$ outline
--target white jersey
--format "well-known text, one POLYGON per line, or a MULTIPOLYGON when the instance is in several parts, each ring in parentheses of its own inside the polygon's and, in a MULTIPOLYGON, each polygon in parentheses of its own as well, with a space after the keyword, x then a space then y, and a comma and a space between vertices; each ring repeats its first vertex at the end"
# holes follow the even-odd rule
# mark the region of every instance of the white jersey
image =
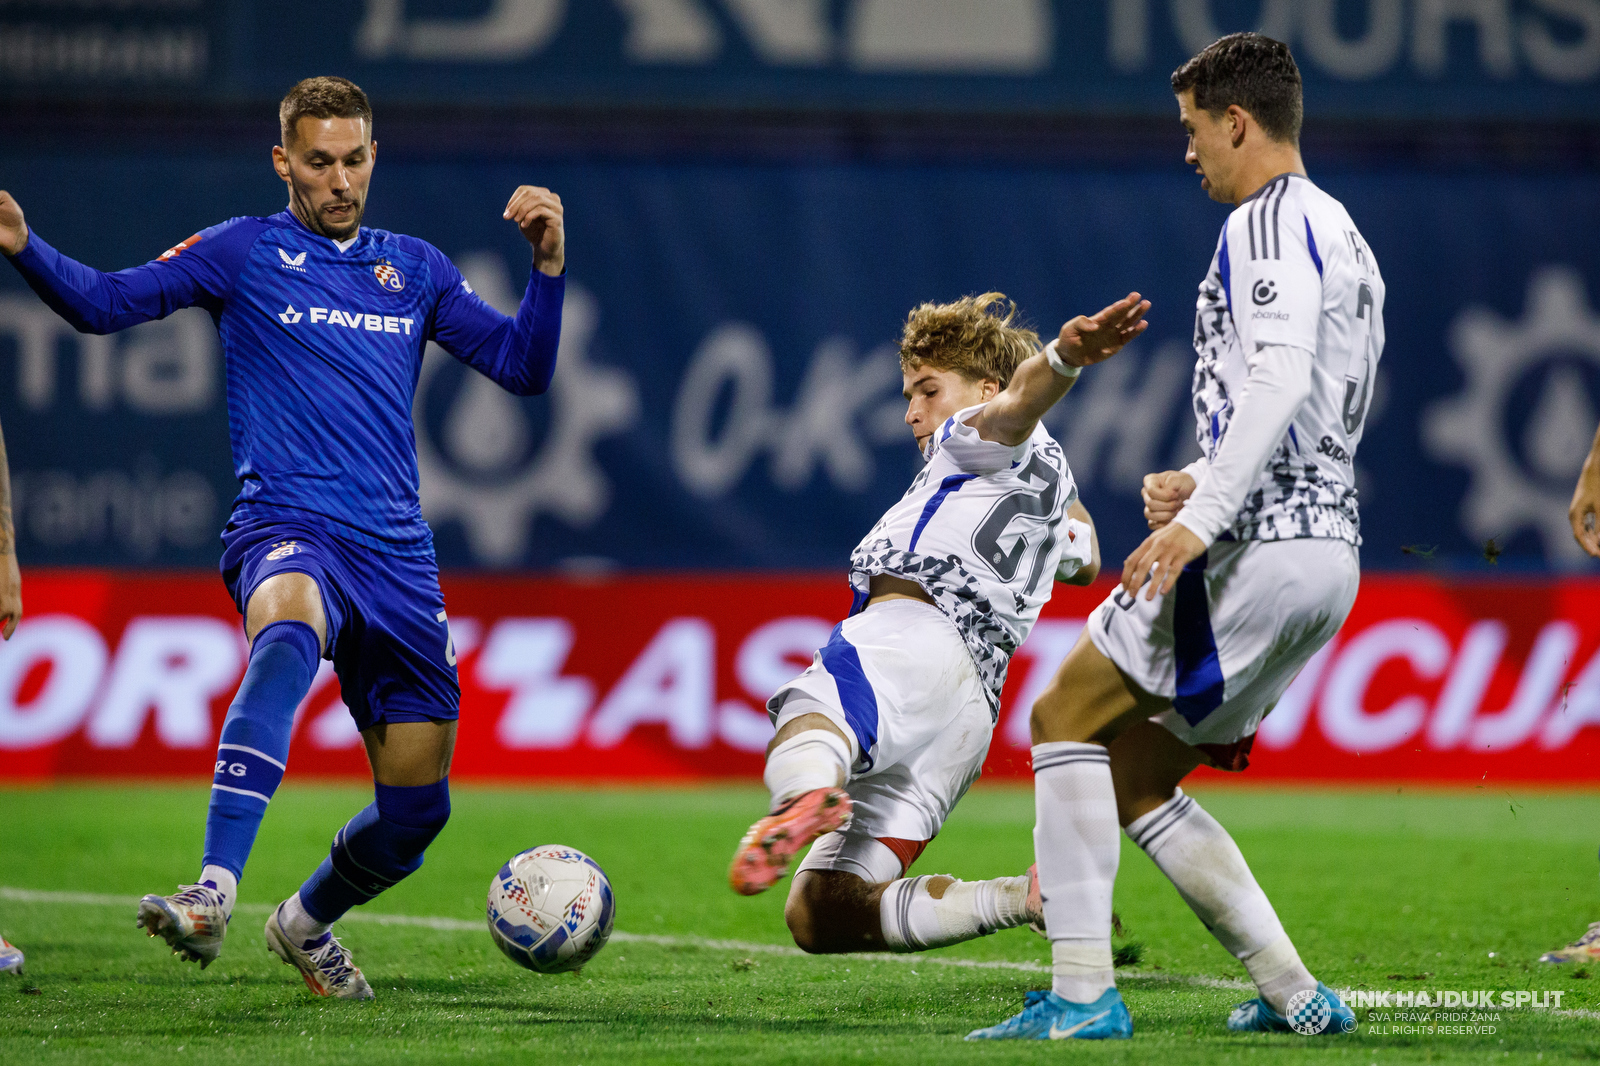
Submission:
POLYGON ((984 407, 980 404, 957 413, 937 430, 925 447, 926 464, 902 498, 878 522, 852 553, 850 578, 859 607, 866 600, 872 576, 883 573, 918 583, 956 627, 973 659, 996 716, 1009 659, 1029 633, 1057 578, 1069 577, 1091 560, 1090 526, 1066 517, 1078 495, 1062 448, 1041 424, 1028 440, 1016 446, 985 440, 965 421, 984 407))
POLYGON ((1248 373, 1245 355, 1276 344, 1313 352, 1312 392, 1248 493, 1224 539, 1267 540, 1313 537, 1360 543, 1353 464, 1384 343, 1383 310, 1385 287, 1374 257, 1343 205, 1301 175, 1287 174, 1274 179, 1233 211, 1224 226, 1210 270, 1199 288, 1194 342, 1199 358, 1192 383, 1198 440, 1208 459, 1215 458, 1248 373))

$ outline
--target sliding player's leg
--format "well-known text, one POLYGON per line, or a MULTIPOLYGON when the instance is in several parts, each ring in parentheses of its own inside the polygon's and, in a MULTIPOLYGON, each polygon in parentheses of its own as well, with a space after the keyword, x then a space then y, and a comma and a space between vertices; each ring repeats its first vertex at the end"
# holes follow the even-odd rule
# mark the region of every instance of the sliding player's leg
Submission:
MULTIPOLYGON (((969 653, 953 624, 935 606, 909 599, 875 603, 840 625, 806 672, 779 690, 769 705, 777 728, 765 775, 772 794, 773 813, 757 822, 738 849, 729 877, 735 889, 749 894, 768 888, 813 840, 846 837, 881 860, 864 868, 819 866, 817 858, 829 849, 818 843, 801 869, 837 869, 859 874, 870 892, 895 879, 938 830, 952 807, 979 773, 993 727, 993 714, 969 653), (914 849, 898 858, 883 839, 914 849)), ((855 950, 851 936, 827 932, 828 919, 821 917, 796 932, 802 946, 815 941, 820 950, 855 950)), ((853 912, 838 916, 847 928, 859 917, 853 912)), ((802 891, 790 904, 804 907, 808 899, 802 891)), ((830 904, 805 910, 827 915, 830 904)), ((877 897, 860 907, 877 908, 877 897)), ((843 898, 859 897, 853 886, 843 898)))
POLYGON ((856 823, 847 831, 827 834, 817 841, 796 874, 785 908, 785 920, 798 946, 812 953, 843 953, 865 951, 915 952, 954 944, 1042 920, 1036 881, 1030 874, 967 882, 948 875, 904 876, 927 842, 874 837, 862 826, 896 798, 888 789, 870 797, 858 795, 856 823))
POLYGON ((784 875, 793 859, 817 838, 846 824, 851 814, 851 799, 844 789, 859 744, 848 721, 831 715, 823 704, 797 693, 788 700, 786 713, 781 714, 775 736, 768 749, 764 780, 771 797, 768 815, 754 823, 739 844, 729 871, 730 885, 741 895, 753 895, 767 889, 784 875))
POLYGON ((313 545, 262 537, 238 569, 230 571, 230 584, 243 608, 251 651, 248 666, 221 730, 206 825, 202 871, 196 884, 182 885, 172 896, 146 895, 140 902, 135 923, 153 937, 161 936, 181 958, 200 962, 203 969, 219 955, 237 895, 237 887, 267 807, 284 774, 296 708, 310 688, 330 628, 318 582, 322 572, 320 554, 313 545))
POLYGON ((1183 742, 1162 726, 1145 720, 1126 729, 1109 747, 1119 818, 1129 838, 1148 854, 1222 946, 1242 962, 1274 1016, 1284 1018, 1295 995, 1317 991, 1320 985, 1304 965, 1263 890, 1255 880, 1241 852, 1227 831, 1192 797, 1184 794, 1178 783, 1196 767, 1208 761, 1205 754, 1183 742))
POLYGON ((425 849, 446 825, 450 811, 448 778, 459 708, 459 685, 433 559, 384 556, 345 545, 341 547, 341 566, 352 619, 333 652, 343 698, 360 730, 374 774, 374 801, 336 832, 329 854, 296 894, 276 908, 265 929, 269 948, 298 970, 314 993, 345 998, 372 998, 366 980, 332 932, 332 925, 352 907, 367 902, 421 867, 425 849))

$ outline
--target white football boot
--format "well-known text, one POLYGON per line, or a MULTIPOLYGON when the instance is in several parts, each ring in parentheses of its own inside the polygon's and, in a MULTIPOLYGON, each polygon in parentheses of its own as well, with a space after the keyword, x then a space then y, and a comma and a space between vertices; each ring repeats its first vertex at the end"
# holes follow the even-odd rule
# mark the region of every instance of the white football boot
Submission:
POLYGON ((1544 953, 1540 958, 1539 962, 1560 964, 1571 962, 1590 964, 1600 962, 1600 922, 1591 923, 1586 933, 1575 941, 1563 948, 1544 953))
POLYGON ((22 974, 24 965, 24 954, 20 949, 0 937, 0 973, 9 973, 22 974))
POLYGON ((308 988, 317 995, 360 1000, 374 999, 374 994, 360 969, 355 966, 349 952, 330 931, 313 940, 297 943, 284 928, 281 922, 282 903, 268 919, 264 931, 269 950, 300 972, 308 988))
POLYGON ((179 891, 171 896, 147 895, 140 900, 135 925, 144 929, 150 937, 160 936, 172 947, 173 953, 188 961, 198 961, 202 970, 218 957, 230 918, 222 892, 205 885, 179 885, 179 891))

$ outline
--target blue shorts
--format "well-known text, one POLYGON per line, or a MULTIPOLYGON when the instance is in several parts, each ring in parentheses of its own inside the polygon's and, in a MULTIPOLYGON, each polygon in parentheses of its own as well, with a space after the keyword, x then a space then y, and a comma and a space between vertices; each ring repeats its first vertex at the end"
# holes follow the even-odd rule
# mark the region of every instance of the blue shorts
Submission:
POLYGON ((325 657, 333 661, 345 702, 361 731, 383 721, 457 720, 460 690, 435 558, 391 555, 344 540, 311 523, 275 520, 241 527, 231 524, 223 533, 222 576, 242 616, 258 585, 276 574, 291 572, 308 574, 319 586, 328 627, 325 657))

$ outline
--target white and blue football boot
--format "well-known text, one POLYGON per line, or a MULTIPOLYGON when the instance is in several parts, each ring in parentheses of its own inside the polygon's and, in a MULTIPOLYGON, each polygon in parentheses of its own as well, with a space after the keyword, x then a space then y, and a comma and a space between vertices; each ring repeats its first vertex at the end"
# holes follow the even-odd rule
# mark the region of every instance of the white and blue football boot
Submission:
POLYGON ((969 1041, 989 1040, 1130 1039, 1133 1031, 1131 1016, 1118 990, 1113 986, 1092 1003, 1084 1004, 1067 1001, 1051 991, 1028 991, 1025 996, 1025 1008, 1021 1013, 997 1025, 973 1031, 964 1038, 969 1041))
POLYGON ((282 903, 266 922, 265 936, 269 950, 299 971, 309 989, 317 995, 360 1000, 374 1000, 374 994, 361 970, 356 967, 349 952, 330 931, 313 940, 297 943, 281 924, 282 903))
POLYGON ((7 973, 22 974, 24 966, 24 954, 20 949, 0 937, 0 973, 7 973))
POLYGON ((1341 1035, 1355 1031, 1357 1024, 1354 1014, 1339 998, 1335 992, 1319 981, 1315 989, 1302 991, 1291 997, 1286 1005, 1286 1015, 1277 1013, 1259 997, 1237 1005, 1227 1019, 1227 1029, 1237 1032, 1291 1032, 1306 1036, 1325 1035, 1341 1035))
POLYGON ((1585 934, 1575 941, 1563 948, 1544 953, 1538 960, 1543 963, 1561 964, 1570 962, 1591 963, 1600 962, 1600 922, 1590 924, 1585 934))
POLYGON ((179 891, 171 896, 145 895, 138 905, 136 926, 145 929, 150 937, 160 936, 171 946, 173 953, 188 961, 199 961, 202 970, 218 957, 230 918, 222 893, 206 884, 179 885, 179 891))

